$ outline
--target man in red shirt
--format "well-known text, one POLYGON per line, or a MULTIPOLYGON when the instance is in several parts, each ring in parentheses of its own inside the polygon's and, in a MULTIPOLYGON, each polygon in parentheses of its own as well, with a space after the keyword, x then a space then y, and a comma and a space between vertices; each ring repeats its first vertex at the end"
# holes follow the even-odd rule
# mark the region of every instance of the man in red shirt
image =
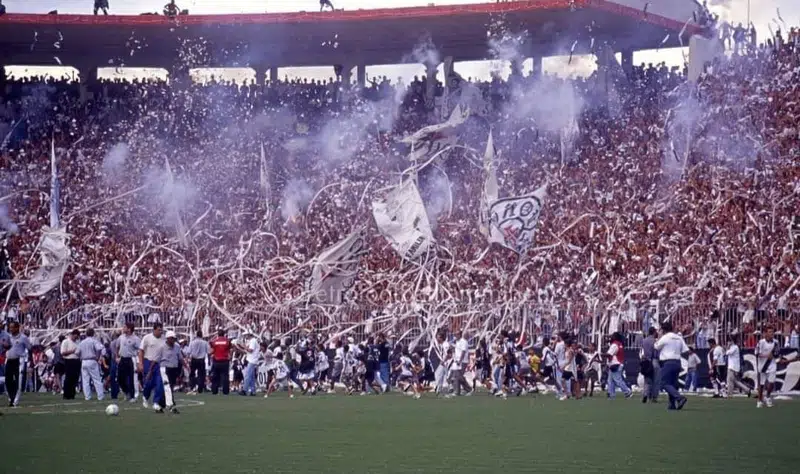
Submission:
POLYGON ((224 329, 220 328, 217 333, 217 337, 212 340, 210 344, 210 348, 212 360, 211 375, 211 388, 212 394, 217 395, 221 382, 222 388, 222 392, 225 396, 229 393, 230 385, 229 373, 230 363, 230 358, 232 345, 230 340, 226 337, 226 333, 224 329))

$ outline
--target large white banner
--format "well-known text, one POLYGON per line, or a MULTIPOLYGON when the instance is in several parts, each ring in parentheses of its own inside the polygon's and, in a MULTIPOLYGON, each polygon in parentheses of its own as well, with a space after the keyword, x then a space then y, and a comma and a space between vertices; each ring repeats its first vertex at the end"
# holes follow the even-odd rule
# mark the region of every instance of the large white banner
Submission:
POLYGON ((489 238, 490 242, 495 242, 521 254, 526 252, 532 242, 546 194, 546 184, 529 195, 499 199, 490 204, 490 234, 489 238))
POLYGON ((413 180, 409 179, 391 190, 383 201, 376 201, 372 203, 374 219, 379 230, 401 257, 408 260, 412 260, 426 253, 434 239, 433 238, 430 224, 422 198, 413 180))
POLYGON ((67 245, 69 237, 64 227, 55 229, 45 226, 43 230, 43 236, 39 248, 42 262, 41 266, 21 289, 21 296, 40 296, 59 286, 69 262, 70 252, 67 245))
POLYGON ((490 204, 496 201, 499 196, 499 188, 496 175, 496 171, 494 167, 494 161, 496 154, 496 150, 494 146, 492 132, 490 131, 487 141, 483 164, 484 166, 484 185, 480 203, 479 228, 481 234, 488 238, 490 234, 489 227, 490 216, 489 211, 490 204))
POLYGON ((338 304, 342 303, 347 292, 354 284, 358 275, 360 257, 366 253, 367 249, 365 229, 361 229, 352 233, 324 251, 315 259, 310 280, 310 290, 314 301, 319 303, 338 304))

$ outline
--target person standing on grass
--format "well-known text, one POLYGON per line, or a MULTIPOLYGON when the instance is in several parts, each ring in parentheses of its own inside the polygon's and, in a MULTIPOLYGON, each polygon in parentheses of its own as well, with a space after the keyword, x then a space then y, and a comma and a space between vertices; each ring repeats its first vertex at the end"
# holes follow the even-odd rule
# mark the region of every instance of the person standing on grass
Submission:
MULTIPOLYGON (((160 361, 161 366, 163 366, 166 377, 167 375, 168 386, 165 390, 169 390, 171 395, 176 386, 179 375, 185 364, 182 352, 180 345, 176 343, 177 337, 173 331, 167 331, 165 338, 166 340, 161 352, 160 361)), ((168 407, 171 413, 175 414, 179 413, 172 396, 165 396, 168 407)))
POLYGON ((0 394, 3 394, 5 391, 5 378, 6 346, 10 344, 10 338, 9 334, 5 330, 5 325, 4 321, 0 320, 0 394))
POLYGON ((716 340, 711 337, 708 341, 710 348, 708 355, 708 361, 709 373, 714 390, 714 398, 720 398, 726 395, 723 382, 726 378, 726 371, 725 352, 721 346, 717 344, 716 340))
POLYGON ((436 393, 440 394, 444 386, 447 369, 444 365, 443 362, 450 347, 450 343, 446 341, 446 334, 442 331, 438 331, 429 349, 428 353, 428 357, 433 368, 434 368, 435 386, 436 393))
POLYGON ((661 324, 662 335, 656 342, 654 346, 659 353, 659 358, 661 365, 661 382, 662 386, 669 396, 669 401, 668 410, 680 410, 685 406, 687 399, 678 392, 679 380, 679 376, 681 369, 681 356, 688 353, 689 349, 682 336, 673 332, 672 322, 666 321, 661 324))
POLYGON ((148 403, 151 393, 153 394, 153 407, 156 413, 162 413, 166 405, 163 382, 160 369, 161 363, 161 358, 165 341, 163 337, 163 325, 155 322, 152 333, 145 335, 141 342, 141 346, 139 352, 139 362, 137 369, 142 373, 143 385, 142 395, 143 399, 143 406, 148 409, 148 403))
POLYGON ((16 321, 9 322, 9 330, 8 337, 3 339, 2 343, 5 350, 5 382, 9 400, 9 407, 19 407, 21 393, 26 385, 25 374, 26 376, 29 356, 32 346, 28 337, 20 331, 20 324, 16 321))
POLYGON ((750 398, 751 393, 751 389, 741 381, 741 363, 740 350, 737 343, 738 337, 737 335, 731 335, 728 347, 726 351, 726 356, 728 365, 726 383, 728 394, 730 397, 734 392, 735 388, 738 388, 750 398))
POLYGON ((657 330, 655 327, 649 327, 647 336, 642 342, 640 370, 644 378, 644 382, 642 403, 646 403, 649 401, 652 403, 657 403, 658 395, 660 391, 660 367, 658 358, 658 354, 654 347, 656 342, 657 330))
POLYGON ((66 336, 60 335, 58 341, 51 342, 51 349, 53 358, 52 362, 53 366, 53 383, 52 387, 53 393, 57 395, 62 393, 63 380, 62 379, 65 373, 65 366, 63 358, 60 351, 61 344, 66 336))
POLYGON ((588 368, 586 372, 588 397, 593 397, 594 388, 596 383, 599 383, 600 375, 602 371, 602 367, 600 355, 597 350, 596 343, 589 343, 589 353, 587 356, 587 366, 588 368))
POLYGON ((623 340, 623 336, 618 332, 614 332, 611 337, 611 342, 606 355, 608 359, 608 398, 615 398, 616 390, 618 388, 624 393, 626 398, 632 397, 632 392, 625 382, 622 374, 623 370, 624 357, 623 340))
MULTIPOLYGON (((575 357, 576 353, 571 340, 563 341, 565 349, 562 376, 566 386, 568 387, 567 392, 569 398, 577 398, 576 393, 577 391, 576 372, 577 374, 575 357)), ((563 400, 568 397, 564 397, 559 400, 563 400)))
POLYGON ((464 330, 458 330, 455 334, 456 339, 452 367, 450 370, 450 378, 451 390, 455 390, 456 396, 462 396, 462 387, 465 391, 465 397, 473 394, 464 376, 464 371, 469 362, 469 344, 464 335, 464 330))
POLYGON ((688 391, 696 392, 698 381, 698 374, 697 369, 701 361, 700 357, 695 353, 693 348, 690 347, 687 359, 687 373, 685 386, 685 390, 688 391))
POLYGON ((565 333, 559 333, 556 337, 556 341, 554 349, 555 360, 554 369, 554 375, 556 384, 559 389, 559 400, 563 400, 570 397, 571 390, 570 385, 571 381, 563 378, 563 372, 566 360, 566 354, 565 333))
POLYGON ((93 328, 88 328, 85 333, 86 337, 78 344, 78 354, 81 360, 81 375, 83 394, 86 401, 91 400, 92 386, 95 389, 97 400, 103 400, 104 396, 104 387, 100 372, 100 366, 102 357, 104 356, 105 348, 94 336, 95 332, 93 328))
POLYGON ((378 334, 376 346, 379 352, 378 363, 378 369, 382 383, 385 387, 385 392, 389 393, 391 386, 391 379, 390 381, 391 368, 389 360, 390 356, 390 347, 385 334, 382 332, 378 334))
POLYGON ((203 337, 202 331, 197 331, 196 336, 189 344, 188 350, 190 361, 190 373, 189 377, 191 390, 189 394, 200 393, 204 393, 206 386, 206 364, 208 356, 210 352, 210 348, 209 344, 203 337))
POLYGON ((258 339, 255 335, 250 335, 245 346, 237 346, 237 348, 246 354, 245 359, 247 364, 244 375, 244 385, 239 395, 246 396, 255 396, 259 362, 261 358, 261 346, 258 339))
POLYGON ((65 369, 63 388, 63 399, 68 400, 75 400, 76 388, 79 381, 81 367, 81 363, 78 351, 78 341, 80 333, 77 329, 73 329, 67 338, 64 339, 61 344, 61 354, 64 360, 65 369))
POLYGON ((758 396, 757 407, 760 408, 764 406, 773 407, 773 402, 771 396, 776 378, 777 368, 777 361, 779 357, 777 354, 778 347, 777 342, 774 338, 774 328, 771 326, 766 326, 763 338, 758 342, 755 350, 756 362, 756 378, 758 390, 758 396))
POLYGON ((220 327, 217 332, 217 336, 210 343, 212 363, 211 371, 212 385, 211 390, 215 396, 221 390, 224 395, 228 394, 230 390, 230 361, 232 345, 230 340, 226 336, 226 331, 220 327))
POLYGON ((116 351, 114 355, 117 362, 117 382, 121 391, 129 402, 134 402, 136 399, 135 394, 134 375, 135 371, 134 366, 134 360, 141 345, 141 339, 133 333, 134 329, 133 323, 126 323, 121 334, 117 340, 117 344, 113 346, 116 351))

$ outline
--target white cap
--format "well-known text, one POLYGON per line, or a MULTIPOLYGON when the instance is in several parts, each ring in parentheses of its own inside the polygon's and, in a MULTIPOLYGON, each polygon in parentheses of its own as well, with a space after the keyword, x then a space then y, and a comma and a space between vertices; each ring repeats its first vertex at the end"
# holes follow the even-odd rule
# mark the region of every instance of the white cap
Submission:
POLYGON ((166 332, 166 338, 176 338, 176 334, 175 332, 170 330, 166 332))

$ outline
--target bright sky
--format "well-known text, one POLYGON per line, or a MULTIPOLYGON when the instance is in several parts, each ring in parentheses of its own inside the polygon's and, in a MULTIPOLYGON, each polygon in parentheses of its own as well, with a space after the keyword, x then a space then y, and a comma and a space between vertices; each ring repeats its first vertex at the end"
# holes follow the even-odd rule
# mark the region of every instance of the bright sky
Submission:
MULTIPOLYGON (((800 0, 708 0, 710 8, 726 21, 747 23, 748 14, 758 30, 759 40, 769 35, 768 24, 774 30, 781 28, 784 22, 787 26, 800 25, 800 0)), ((304 0, 300 1, 280 0, 261 1, 253 0, 177 0, 178 7, 189 10, 191 14, 257 13, 269 12, 316 11, 319 7, 318 0, 304 0)), ((93 0, 3 0, 9 13, 45 13, 56 9, 60 13, 87 14, 92 12, 93 0)), ((546 59, 544 65, 545 71, 564 75, 587 74, 594 69, 594 57, 574 58, 569 66, 566 57, 546 59)), ((110 0, 111 14, 130 15, 146 12, 160 12, 167 0, 110 0)), ((428 5, 428 0, 384 0, 378 3, 365 0, 332 0, 336 8, 346 10, 428 5)), ((482 61, 473 63, 456 63, 455 68, 461 75, 485 80, 494 72, 500 72, 504 77, 508 72, 507 65, 497 62, 482 61)), ((375 66, 366 68, 368 77, 385 75, 393 79, 402 76, 406 82, 415 75, 425 74, 422 65, 397 65, 393 66, 375 66)), ((666 61, 668 65, 683 65, 683 56, 679 49, 637 52, 634 57, 634 63, 666 61)), ((302 77, 326 79, 334 74, 331 67, 319 68, 282 68, 279 72, 280 77, 302 77)), ((482 3, 487 0, 436 0, 436 5, 482 3)), ((35 73, 30 67, 27 71, 15 70, 15 74, 35 73)), ((524 66, 525 71, 530 70, 531 65, 529 61, 524 66)), ((60 69, 67 74, 71 74, 71 70, 60 69)), ((208 78, 210 74, 199 74, 208 78)), ((672 0, 652 0, 655 2, 672 0)))

